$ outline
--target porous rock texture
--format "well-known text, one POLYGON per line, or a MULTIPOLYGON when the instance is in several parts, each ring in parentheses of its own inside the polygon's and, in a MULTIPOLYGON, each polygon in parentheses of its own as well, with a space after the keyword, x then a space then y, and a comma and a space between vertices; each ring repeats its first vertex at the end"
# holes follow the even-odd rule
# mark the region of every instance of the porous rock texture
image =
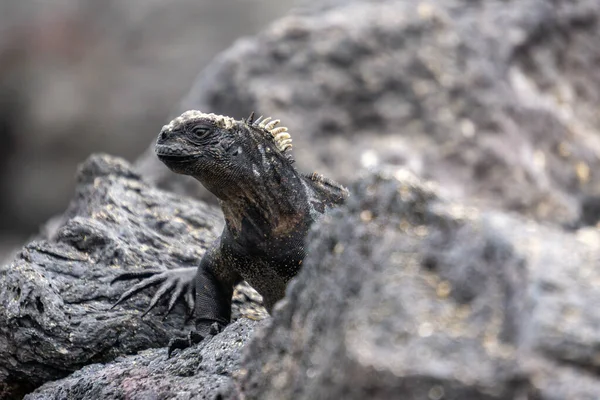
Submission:
MULTIPOLYGON (((424 177, 442 181, 444 190, 471 202, 514 210, 535 218, 571 225, 594 224, 600 219, 600 175, 594 173, 600 166, 599 68, 600 4, 597 0, 518 0, 494 1, 449 0, 388 0, 363 2, 334 2, 334 6, 322 7, 282 17, 257 36, 239 42, 212 62, 201 74, 179 110, 198 109, 242 118, 251 111, 281 119, 291 130, 298 162, 345 183, 352 181, 358 167, 384 164, 405 165, 424 177)), ((140 161, 160 185, 184 192, 198 190, 164 173, 151 151, 140 161)))
POLYGON ((485 211, 440 197, 437 185, 423 182, 405 169, 387 168, 366 175, 349 188, 353 194, 347 206, 332 213, 313 230, 308 240, 308 256, 298 277, 292 281, 285 299, 277 305, 273 318, 257 329, 240 362, 240 352, 257 324, 240 318, 221 333, 166 360, 166 349, 146 351, 110 362, 88 366, 62 380, 45 384, 26 399, 136 399, 159 398, 202 399, 458 399, 595 399, 600 388, 599 358, 600 336, 600 270, 596 267, 600 254, 600 232, 590 227, 571 232, 501 211, 485 211))
POLYGON ((165 360, 165 349, 148 351, 102 365, 88 366, 61 381, 46 383, 26 399, 76 399, 165 398, 198 399, 437 399, 595 399, 599 390, 600 312, 596 306, 600 300, 600 231, 590 227, 571 232, 501 211, 485 211, 440 197, 437 185, 424 182, 405 169, 387 168, 364 176, 349 188, 353 194, 346 206, 331 213, 309 235, 305 265, 266 324, 257 329, 240 363, 240 352, 256 324, 241 318, 223 332, 165 360))
POLYGON ((231 375, 236 372, 241 348, 247 343, 257 322, 246 319, 241 319, 226 327, 221 334, 206 339, 197 346, 185 350, 177 356, 167 359, 165 349, 153 349, 143 351, 133 356, 121 357, 107 364, 96 364, 87 366, 64 379, 46 384, 32 394, 25 396, 25 400, 53 400, 76 399, 80 400, 117 399, 137 399, 141 400, 162 399, 213 399, 220 390, 229 383, 231 375))
POLYGON ((303 269, 289 287, 285 301, 280 303, 271 323, 255 335, 245 355, 237 381, 224 398, 241 399, 596 399, 600 389, 600 270, 597 265, 600 254, 600 231, 587 229, 571 234, 503 212, 482 211, 440 198, 434 185, 424 183, 405 171, 392 169, 369 175, 350 188, 353 194, 347 206, 334 212, 312 232, 303 269))
MULTIPOLYGON (((185 335, 192 327, 185 323, 187 314, 183 306, 178 306, 166 320, 152 313, 141 319, 141 314, 150 300, 149 293, 141 294, 111 311, 111 306, 128 285, 121 283, 110 285, 110 281, 119 273, 147 268, 156 269, 198 265, 204 252, 220 232, 222 217, 217 209, 191 199, 159 190, 149 185, 123 160, 103 155, 92 156, 79 170, 77 191, 69 208, 60 221, 56 222, 46 238, 41 238, 26 245, 11 263, 0 268, 0 397, 17 397, 50 380, 61 378, 87 364, 110 361, 118 356, 149 348, 166 346, 171 337, 185 335)), ((251 309, 253 294, 244 290, 236 296, 236 307, 245 302, 251 309)), ((256 316, 266 315, 257 309, 256 316)))

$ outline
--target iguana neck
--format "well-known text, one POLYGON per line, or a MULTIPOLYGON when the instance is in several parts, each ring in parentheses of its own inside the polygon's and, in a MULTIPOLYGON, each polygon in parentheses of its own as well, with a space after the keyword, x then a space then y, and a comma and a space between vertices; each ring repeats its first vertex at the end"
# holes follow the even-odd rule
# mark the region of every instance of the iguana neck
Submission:
POLYGON ((278 238, 295 229, 301 229, 310 219, 310 212, 308 205, 308 194, 302 181, 303 177, 296 173, 288 174, 285 179, 274 179, 270 177, 259 182, 241 182, 232 190, 220 195, 220 202, 226 221, 227 227, 234 236, 240 235, 264 238, 278 238))

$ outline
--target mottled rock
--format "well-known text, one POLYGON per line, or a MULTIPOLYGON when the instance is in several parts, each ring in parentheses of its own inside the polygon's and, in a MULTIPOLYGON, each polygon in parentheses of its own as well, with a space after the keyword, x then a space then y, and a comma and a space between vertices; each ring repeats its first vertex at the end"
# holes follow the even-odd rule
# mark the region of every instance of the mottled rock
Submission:
POLYGON ((229 325, 220 335, 207 338, 199 344, 183 351, 167 360, 166 349, 155 349, 143 351, 134 356, 120 357, 110 363, 88 365, 64 379, 47 383, 31 394, 25 396, 25 400, 60 400, 67 399, 90 400, 113 400, 128 399, 132 400, 169 399, 191 400, 196 399, 214 399, 216 393, 229 383, 231 375, 237 370, 241 351, 257 323, 246 319, 241 319, 229 325))
MULTIPOLYGON (((32 242, 25 246, 11 263, 0 268, 0 392, 25 393, 49 380, 61 378, 87 364, 112 360, 117 356, 148 348, 165 346, 171 337, 185 334, 192 326, 185 324, 187 313, 182 304, 164 322, 161 315, 149 315, 141 319, 141 313, 149 303, 152 290, 139 295, 111 311, 111 306, 128 285, 121 283, 110 286, 110 281, 119 273, 147 268, 172 268, 198 265, 206 249, 221 231, 222 219, 219 210, 206 204, 159 190, 149 185, 123 160, 98 154, 85 162, 80 169, 76 194, 69 208, 60 221, 55 222, 49 238, 32 242)), ((236 295, 237 303, 251 303, 255 296, 247 291, 236 295)))
POLYGON ((484 211, 440 198, 433 184, 424 184, 404 170, 386 170, 367 177, 351 187, 352 196, 347 207, 336 211, 316 227, 309 238, 308 253, 303 269, 290 286, 285 300, 275 312, 271 323, 256 334, 243 361, 237 387, 230 387, 229 398, 260 399, 437 399, 594 398, 600 388, 598 361, 600 330, 600 270, 596 267, 600 254, 600 232, 586 229, 573 234, 500 212, 484 211))
MULTIPOLYGON (((597 65, 600 49, 596 44, 600 35, 600 4, 597 0, 425 1, 388 0, 368 2, 334 2, 338 6, 322 7, 281 18, 256 37, 238 42, 204 69, 180 109, 196 108, 242 118, 251 111, 280 118, 293 135, 296 157, 301 168, 313 169, 344 182, 352 181, 357 167, 390 164, 407 166, 424 177, 442 182, 445 191, 469 201, 512 210, 540 219, 565 224, 594 224, 600 220, 600 175, 593 173, 600 168, 600 118, 596 108, 600 101, 600 75, 597 65)), ((171 189, 197 191, 166 175, 155 167, 152 179, 171 189)), ((147 172, 156 161, 150 153, 143 162, 147 172)))

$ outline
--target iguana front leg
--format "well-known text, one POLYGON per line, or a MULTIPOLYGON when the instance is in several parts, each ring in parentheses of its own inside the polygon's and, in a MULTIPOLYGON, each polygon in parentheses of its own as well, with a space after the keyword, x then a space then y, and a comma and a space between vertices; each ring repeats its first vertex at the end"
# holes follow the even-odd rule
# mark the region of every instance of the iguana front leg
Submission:
POLYGON ((195 318, 196 330, 189 333, 186 338, 175 338, 170 341, 168 348, 168 357, 170 357, 172 352, 176 349, 184 349, 203 340, 206 336, 215 335, 220 332, 223 328, 229 324, 231 316, 231 305, 234 287, 242 280, 236 273, 230 272, 226 274, 222 274, 217 278, 216 272, 228 270, 219 267, 218 262, 219 258, 214 256, 214 254, 207 254, 202 260, 197 272, 195 279, 196 287, 195 318))
POLYGON ((173 350, 177 348, 182 349, 199 342, 207 335, 213 335, 219 332, 229 323, 231 316, 231 305, 234 286, 241 281, 241 277, 230 268, 226 268, 222 263, 220 249, 215 245, 204 255, 198 268, 182 268, 165 271, 158 271, 154 270, 124 273, 116 277, 112 282, 143 278, 145 279, 124 292, 113 306, 113 308, 146 288, 160 285, 143 316, 156 306, 161 299, 166 297, 170 294, 167 316, 181 296, 185 299, 187 305, 195 315, 196 330, 184 339, 172 339, 169 345, 169 357, 173 350))

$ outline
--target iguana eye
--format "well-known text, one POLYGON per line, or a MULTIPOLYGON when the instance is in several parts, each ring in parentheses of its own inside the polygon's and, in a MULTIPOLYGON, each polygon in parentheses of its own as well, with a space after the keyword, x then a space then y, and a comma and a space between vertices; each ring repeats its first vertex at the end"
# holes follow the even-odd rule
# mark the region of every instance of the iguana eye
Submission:
POLYGON ((209 127, 203 126, 196 126, 192 127, 191 132, 196 138, 201 139, 207 136, 207 135, 210 131, 209 127))

